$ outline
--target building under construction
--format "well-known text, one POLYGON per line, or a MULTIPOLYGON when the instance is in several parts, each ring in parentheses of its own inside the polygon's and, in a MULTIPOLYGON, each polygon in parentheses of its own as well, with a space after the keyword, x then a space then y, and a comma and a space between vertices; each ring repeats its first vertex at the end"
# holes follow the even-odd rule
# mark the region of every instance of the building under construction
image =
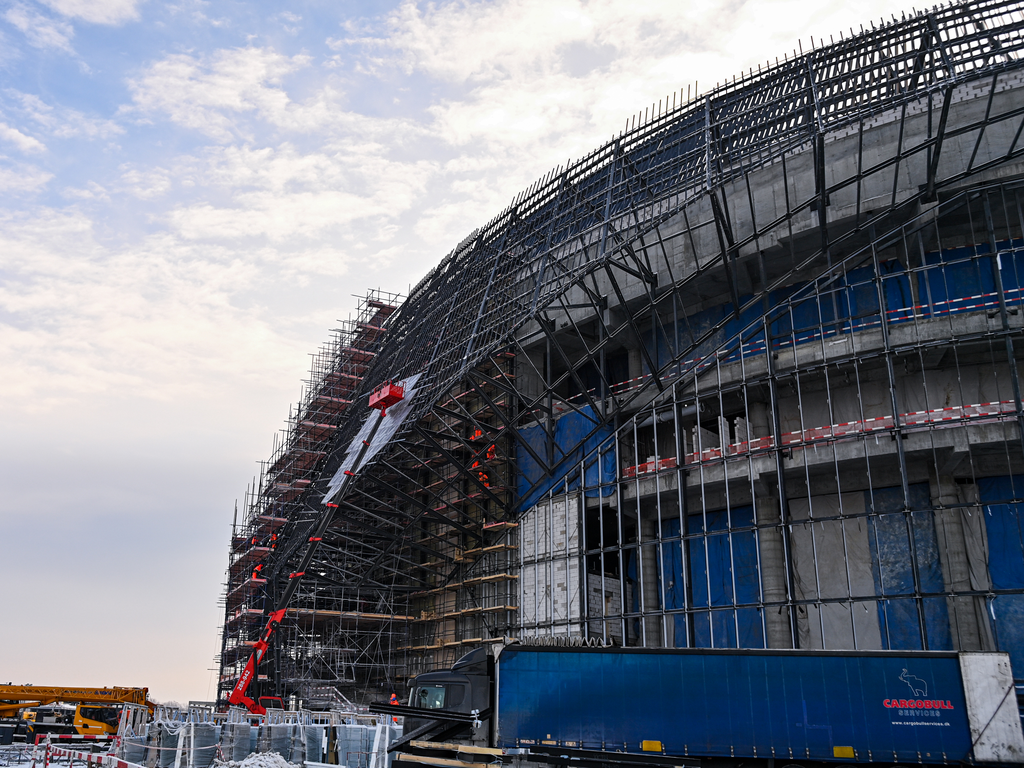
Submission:
POLYGON ((405 298, 371 291, 352 321, 315 355, 311 379, 279 445, 245 498, 230 554, 219 693, 230 691, 274 602, 325 514, 331 522, 262 669, 263 687, 314 707, 401 691, 407 678, 507 636, 571 636, 645 647, 1006 650, 1024 683, 1024 422, 1020 362, 1024 357, 1024 5, 1000 0, 971 0, 855 31, 745 74, 707 93, 670 96, 593 153, 544 177, 456 247, 405 298), (380 418, 367 396, 388 380, 403 382, 406 397, 380 418))

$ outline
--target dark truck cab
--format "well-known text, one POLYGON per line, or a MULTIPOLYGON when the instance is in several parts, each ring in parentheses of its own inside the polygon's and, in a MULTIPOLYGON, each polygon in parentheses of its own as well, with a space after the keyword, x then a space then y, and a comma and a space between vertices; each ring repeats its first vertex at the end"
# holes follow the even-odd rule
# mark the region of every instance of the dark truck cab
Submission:
MULTIPOLYGON (((494 659, 481 647, 460 658, 450 669, 424 673, 416 677, 412 683, 408 707, 417 710, 434 710, 422 713, 427 717, 405 716, 404 734, 411 734, 435 722, 434 715, 445 713, 456 713, 473 717, 461 720, 486 718, 490 710, 492 698, 492 683, 494 676, 494 659)), ((478 736, 485 741, 489 735, 485 732, 478 736)), ((474 737, 479 729, 474 728, 474 737)))

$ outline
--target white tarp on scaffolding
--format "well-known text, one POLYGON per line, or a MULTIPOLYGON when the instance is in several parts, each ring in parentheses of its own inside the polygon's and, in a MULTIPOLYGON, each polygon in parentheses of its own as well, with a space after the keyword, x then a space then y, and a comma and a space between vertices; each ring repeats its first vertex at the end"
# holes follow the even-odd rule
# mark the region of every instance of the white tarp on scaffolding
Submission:
POLYGON ((385 416, 358 466, 354 466, 360 449, 372 430, 373 425, 379 417, 377 412, 371 410, 358 433, 347 448, 344 460, 330 481, 328 490, 323 499, 324 503, 330 502, 344 483, 346 471, 357 472, 359 468, 366 465, 381 449, 389 443, 407 416, 411 413, 416 389, 416 385, 422 374, 416 374, 404 380, 404 397, 402 401, 387 409, 385 416))
POLYGON ((837 602, 798 606, 797 627, 801 648, 880 650, 882 646, 877 601, 846 601, 842 598, 875 596, 876 592, 873 573, 868 521, 863 515, 865 511, 864 493, 837 494, 790 500, 789 508, 792 521, 791 544, 796 597, 800 600, 841 600, 837 602), (839 517, 857 516, 850 520, 839 517))

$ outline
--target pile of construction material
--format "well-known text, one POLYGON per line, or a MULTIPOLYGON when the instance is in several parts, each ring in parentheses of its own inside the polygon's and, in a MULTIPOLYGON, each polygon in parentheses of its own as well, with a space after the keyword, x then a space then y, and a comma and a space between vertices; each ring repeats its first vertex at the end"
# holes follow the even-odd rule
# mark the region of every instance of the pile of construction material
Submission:
POLYGON ((193 707, 187 711, 160 707, 142 732, 128 735, 123 739, 119 757, 129 763, 150 768, 238 768, 287 768, 286 764, 312 766, 326 764, 348 768, 390 768, 391 760, 386 748, 401 736, 402 728, 387 719, 351 713, 278 712, 255 720, 245 712, 234 710, 225 715, 193 707))

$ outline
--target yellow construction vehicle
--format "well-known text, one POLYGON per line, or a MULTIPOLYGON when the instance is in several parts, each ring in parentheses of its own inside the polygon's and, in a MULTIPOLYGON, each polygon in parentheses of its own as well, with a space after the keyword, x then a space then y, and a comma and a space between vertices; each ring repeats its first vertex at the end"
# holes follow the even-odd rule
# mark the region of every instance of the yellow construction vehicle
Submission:
POLYGON ((35 741, 37 736, 46 734, 102 737, 116 735, 123 708, 128 705, 153 709, 154 705, 148 698, 148 688, 91 688, 0 685, 0 717, 16 717, 21 712, 26 731, 26 738, 30 743, 35 741), (51 706, 60 703, 76 704, 72 718, 70 711, 51 706))

